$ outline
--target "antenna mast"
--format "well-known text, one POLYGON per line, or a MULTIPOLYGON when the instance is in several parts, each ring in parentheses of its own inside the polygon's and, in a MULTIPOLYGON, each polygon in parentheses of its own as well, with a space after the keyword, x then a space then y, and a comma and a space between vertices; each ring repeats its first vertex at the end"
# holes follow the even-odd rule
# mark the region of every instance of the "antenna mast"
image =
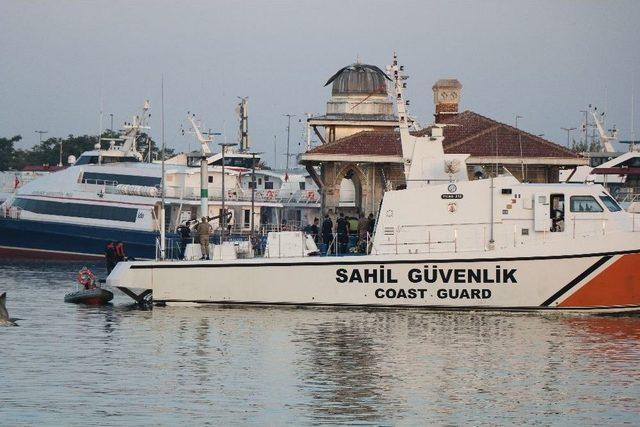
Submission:
POLYGON ((240 139, 239 143, 240 147, 240 152, 244 152, 248 151, 250 147, 248 131, 248 97, 238 97, 240 100, 237 111, 240 117, 239 133, 240 139))

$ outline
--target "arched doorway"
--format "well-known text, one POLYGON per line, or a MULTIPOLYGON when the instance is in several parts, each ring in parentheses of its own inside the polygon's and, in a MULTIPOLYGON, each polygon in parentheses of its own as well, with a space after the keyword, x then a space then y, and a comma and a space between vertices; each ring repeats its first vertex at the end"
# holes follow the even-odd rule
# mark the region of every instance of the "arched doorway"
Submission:
POLYGON ((337 178, 337 184, 339 191, 339 197, 338 208, 346 214, 356 216, 362 210, 362 179, 361 174, 354 166, 349 166, 344 168, 337 178))

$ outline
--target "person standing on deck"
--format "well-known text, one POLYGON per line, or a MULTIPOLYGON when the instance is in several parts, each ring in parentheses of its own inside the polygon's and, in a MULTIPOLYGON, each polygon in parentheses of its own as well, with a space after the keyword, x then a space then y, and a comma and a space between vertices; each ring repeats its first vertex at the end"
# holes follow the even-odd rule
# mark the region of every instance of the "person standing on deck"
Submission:
POLYGON ((112 271, 116 264, 116 260, 115 243, 112 241, 106 245, 105 252, 105 257, 107 272, 108 274, 112 271))
POLYGON ((122 241, 118 241, 117 243, 116 241, 115 247, 116 265, 118 262, 125 261, 127 259, 125 254, 124 245, 122 241))
POLYGON ((200 224, 199 222, 195 228, 195 231, 198 237, 200 243, 202 254, 201 260, 210 259, 209 252, 209 237, 213 230, 212 226, 207 222, 207 217, 202 217, 200 224))
POLYGON ((344 213, 341 212, 337 221, 337 233, 339 245, 339 253, 346 253, 349 239, 349 230, 348 223, 344 216, 344 213))
POLYGON ((362 252, 366 252, 367 238, 367 234, 369 227, 369 220, 365 217, 364 213, 360 213, 359 217, 358 226, 358 234, 359 240, 358 245, 361 251, 362 252))
POLYGON ((329 252, 329 247, 328 247, 331 243, 333 238, 333 222, 330 217, 328 213, 326 213, 322 225, 322 235, 323 243, 327 246, 327 252, 329 252))
POLYGON ((188 221, 179 225, 176 230, 180 236, 181 241, 180 242, 180 258, 184 260, 186 253, 186 245, 190 242, 191 238, 191 231, 188 225, 188 221))

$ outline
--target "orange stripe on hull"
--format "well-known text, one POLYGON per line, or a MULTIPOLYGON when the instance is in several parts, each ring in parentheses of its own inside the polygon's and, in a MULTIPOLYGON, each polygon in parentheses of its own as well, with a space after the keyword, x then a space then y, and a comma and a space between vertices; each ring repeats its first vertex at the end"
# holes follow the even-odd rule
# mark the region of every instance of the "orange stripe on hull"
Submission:
POLYGON ((562 302, 557 306, 562 307, 591 307, 614 306, 640 305, 640 254, 624 255, 610 266, 601 272, 562 302))

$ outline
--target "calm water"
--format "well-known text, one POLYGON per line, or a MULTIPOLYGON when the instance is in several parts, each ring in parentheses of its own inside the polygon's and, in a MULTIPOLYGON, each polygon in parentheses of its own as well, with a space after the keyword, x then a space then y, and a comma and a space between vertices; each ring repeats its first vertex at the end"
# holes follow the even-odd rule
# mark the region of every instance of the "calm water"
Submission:
POLYGON ((0 425, 46 424, 67 425, 290 424, 513 424, 526 423, 578 425, 640 423, 640 317, 611 318, 463 313, 429 313, 420 311, 268 308, 156 308, 150 312, 133 309, 126 298, 117 294, 113 306, 98 309, 62 303, 82 263, 24 263, 0 262, 0 291, 7 290, 10 315, 21 318, 18 328, 0 328, 0 425))

